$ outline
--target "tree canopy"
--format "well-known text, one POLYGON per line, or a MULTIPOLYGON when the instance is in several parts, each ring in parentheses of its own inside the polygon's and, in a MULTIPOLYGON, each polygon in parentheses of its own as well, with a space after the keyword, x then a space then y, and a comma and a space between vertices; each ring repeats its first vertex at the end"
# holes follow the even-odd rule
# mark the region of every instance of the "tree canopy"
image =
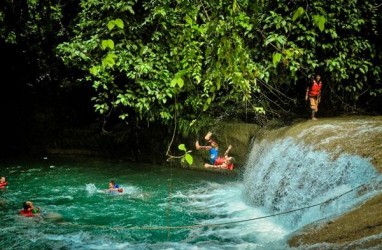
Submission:
MULTIPOLYGON (((95 110, 103 115, 118 114, 119 118, 128 122, 147 122, 158 121, 166 125, 176 123, 184 132, 199 126, 210 117, 229 117, 236 111, 268 115, 288 112, 298 105, 306 80, 311 74, 319 73, 323 76, 327 98, 333 106, 340 110, 353 110, 382 94, 381 75, 381 18, 378 14, 381 8, 377 0, 349 1, 336 0, 292 1, 261 1, 235 0, 231 1, 173 0, 153 1, 123 0, 87 0, 62 2, 52 1, 26 0, 17 9, 22 14, 20 19, 12 10, 16 10, 11 1, 6 1, 0 13, 0 20, 3 24, 1 35, 4 43, 15 43, 28 42, 30 49, 47 41, 53 41, 51 50, 72 70, 83 70, 75 75, 79 84, 91 84, 95 91, 93 99, 95 110), (19 18, 17 23, 12 22, 10 16, 19 18), (37 33, 40 38, 31 40, 37 33)), ((46 70, 50 65, 39 65, 46 70)), ((69 74, 62 78, 73 79, 69 74)))

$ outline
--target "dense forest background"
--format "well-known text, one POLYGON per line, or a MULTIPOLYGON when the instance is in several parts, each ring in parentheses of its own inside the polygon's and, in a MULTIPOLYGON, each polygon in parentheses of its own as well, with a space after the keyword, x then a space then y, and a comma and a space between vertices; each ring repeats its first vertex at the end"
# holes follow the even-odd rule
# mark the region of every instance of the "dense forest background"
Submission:
POLYGON ((236 121, 263 124, 274 117, 285 121, 300 117, 308 117, 307 105, 304 100, 306 83, 313 74, 320 73, 324 84, 319 116, 333 116, 341 114, 382 114, 382 52, 382 18, 379 14, 382 8, 380 1, 370 0, 258 1, 234 1, 166 0, 161 1, 109 0, 60 1, 56 0, 3 0, 0 4, 0 51, 3 60, 1 98, 2 104, 1 157, 40 153, 48 147, 83 146, 123 154, 128 147, 132 153, 128 156, 133 160, 140 160, 141 150, 148 150, 143 144, 151 144, 154 152, 163 152, 174 131, 181 136, 192 135, 221 121, 236 121))

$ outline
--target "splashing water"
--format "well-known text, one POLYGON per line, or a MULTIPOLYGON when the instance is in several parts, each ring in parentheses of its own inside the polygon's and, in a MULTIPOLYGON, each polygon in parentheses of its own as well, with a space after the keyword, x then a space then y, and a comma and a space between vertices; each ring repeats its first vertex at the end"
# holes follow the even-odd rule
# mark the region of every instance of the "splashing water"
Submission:
POLYGON ((97 186, 96 188, 95 184, 91 183, 90 184, 86 184, 86 190, 89 194, 93 194, 97 192, 97 186))

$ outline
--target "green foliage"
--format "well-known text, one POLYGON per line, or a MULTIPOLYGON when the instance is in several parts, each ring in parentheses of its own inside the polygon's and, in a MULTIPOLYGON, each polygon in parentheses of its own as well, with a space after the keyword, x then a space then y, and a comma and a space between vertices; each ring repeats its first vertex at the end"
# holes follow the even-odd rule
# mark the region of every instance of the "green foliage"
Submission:
MULTIPOLYGON (((117 0, 43 1, 37 0, 13 1, 5 0, 0 7, 0 36, 3 53, 12 54, 12 61, 17 61, 18 65, 6 65, 21 76, 19 80, 33 87, 40 86, 59 97, 59 88, 76 84, 88 84, 94 88, 94 109, 103 116, 118 117, 128 124, 140 126, 159 120, 170 129, 177 127, 181 135, 185 136, 226 119, 243 118, 237 113, 245 114, 245 120, 258 121, 266 116, 278 116, 297 107, 308 76, 316 72, 321 73, 324 81, 323 101, 329 106, 340 111, 355 110, 361 104, 368 105, 373 100, 381 99, 382 89, 381 81, 382 71, 381 41, 382 19, 379 0, 348 0, 345 5, 343 0, 286 1, 278 0, 274 1, 170 0, 157 1, 117 0), (68 68, 63 69, 61 62, 57 62, 58 57, 68 68)), ((184 160, 190 162, 190 157, 185 154, 184 160)))
POLYGON ((123 20, 122 20, 119 18, 117 18, 117 19, 109 21, 107 25, 108 29, 111 30, 116 26, 117 27, 121 29, 124 29, 124 25, 123 20))
POLYGON ((292 20, 295 21, 302 15, 303 15, 305 11, 302 7, 298 7, 296 11, 294 12, 294 16, 293 14, 292 20))
POLYGON ((186 161, 189 165, 192 165, 193 161, 193 157, 192 156, 187 150, 184 144, 180 144, 178 147, 179 150, 184 151, 184 154, 181 159, 182 162, 186 161))
POLYGON ((296 83, 305 81, 309 74, 318 71, 322 74, 326 84, 330 86, 330 91, 337 92, 341 102, 356 101, 364 92, 374 96, 380 93, 381 67, 377 62, 381 59, 372 40, 376 33, 375 23, 377 18, 374 0, 368 0, 362 4, 354 0, 345 8, 340 0, 329 2, 315 0, 308 5, 303 1, 203 1, 185 0, 169 1, 117 1, 83 0, 72 37, 57 48, 64 62, 88 72, 84 79, 92 82, 97 94, 93 99, 97 111, 104 114, 112 110, 119 113, 120 118, 131 122, 136 120, 149 122, 159 120, 165 124, 172 124, 175 114, 179 114, 178 126, 183 134, 199 128, 207 117, 222 115, 225 106, 234 106, 245 109, 249 106, 257 113, 279 112, 283 106, 294 105, 296 93, 303 90, 296 83))
POLYGON ((314 22, 319 28, 321 32, 323 31, 325 27, 326 19, 324 16, 318 15, 313 15, 313 18, 314 22))
POLYGON ((282 56, 282 54, 277 52, 273 54, 273 63, 275 67, 280 61, 282 56))
POLYGON ((114 48, 114 44, 113 40, 109 39, 105 40, 102 40, 102 44, 101 46, 103 50, 107 49, 108 48, 111 50, 115 49, 114 48))
POLYGON ((94 99, 97 110, 104 113, 105 106, 122 112, 124 119, 132 114, 136 117, 150 121, 160 120, 166 123, 171 122, 175 112, 181 113, 189 125, 181 127, 189 131, 191 122, 198 122, 196 116, 208 110, 218 100, 219 105, 229 102, 238 102, 250 99, 252 91, 257 89, 256 80, 256 66, 248 52, 244 39, 238 32, 250 33, 253 27, 248 16, 243 12, 234 12, 231 5, 217 2, 207 3, 179 1, 176 8, 170 7, 171 1, 154 4, 147 2, 131 13, 143 12, 148 14, 140 18, 129 15, 122 11, 124 5, 134 6, 134 2, 118 3, 122 9, 118 9, 109 17, 105 11, 105 19, 98 19, 104 6, 102 1, 92 1, 91 4, 82 2, 83 9, 76 30, 77 35, 68 43, 61 44, 58 49, 64 62, 89 70, 90 74, 86 79, 91 80, 99 95, 94 99), (209 12, 221 12, 228 16, 227 21, 222 21, 219 16, 209 16, 209 12), (113 50, 113 53, 103 54, 102 50, 113 50), (97 33, 91 32, 90 27, 96 27, 97 33), (232 36, 232 27, 238 27, 232 36), (82 56, 81 51, 87 51, 86 56, 82 56), (221 98, 229 95, 227 101, 221 98), (102 21, 109 18, 113 18, 107 22, 102 21), (219 11, 214 10, 217 6, 219 11))
MULTIPOLYGON (((271 9, 268 15, 262 14, 260 20, 263 28, 262 33, 267 45, 274 48, 273 52, 262 51, 262 57, 268 54, 272 61, 272 66, 277 65, 277 69, 268 65, 271 75, 277 75, 277 78, 272 78, 268 84, 273 88, 278 89, 287 82, 293 86, 293 82, 298 83, 303 76, 307 77, 310 73, 319 72, 322 76, 330 94, 333 98, 328 100, 337 108, 346 109, 353 109, 361 96, 378 92, 381 88, 381 66, 376 62, 381 60, 381 55, 377 53, 376 35, 375 23, 377 19, 376 14, 375 1, 367 1, 362 4, 356 1, 349 1, 349 7, 344 8, 340 0, 328 3, 324 1, 313 1, 307 6, 301 1, 295 1, 293 5, 279 1, 278 3, 265 3, 263 9, 271 9), (288 10, 293 13, 292 18, 288 14, 288 10), (366 20, 372 16, 374 20, 366 20), (368 69, 373 68, 373 73, 368 69), (282 54, 281 60, 279 54, 282 54)), ((277 92, 272 90, 275 98, 271 98, 277 101, 277 92)), ((279 100, 280 105, 284 105, 283 101, 279 100)))

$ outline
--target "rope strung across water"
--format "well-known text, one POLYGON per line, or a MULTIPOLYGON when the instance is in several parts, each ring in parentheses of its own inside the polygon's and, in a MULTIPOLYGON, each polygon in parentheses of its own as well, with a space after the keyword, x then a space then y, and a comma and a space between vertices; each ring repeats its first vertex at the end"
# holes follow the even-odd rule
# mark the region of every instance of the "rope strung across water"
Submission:
POLYGON ((269 215, 258 217, 246 219, 233 221, 219 223, 203 224, 188 225, 178 226, 153 226, 131 227, 117 226, 117 227, 90 225, 81 225, 69 223, 61 223, 64 224, 73 225, 87 227, 99 227, 106 228, 114 230, 118 230, 122 229, 127 230, 160 230, 183 229, 188 229, 206 227, 215 227, 228 225, 246 222, 258 220, 267 218, 274 217, 299 211, 304 210, 325 204, 327 204, 339 198, 360 188, 365 186, 365 184, 361 185, 341 194, 322 202, 311 205, 282 212, 269 215))

